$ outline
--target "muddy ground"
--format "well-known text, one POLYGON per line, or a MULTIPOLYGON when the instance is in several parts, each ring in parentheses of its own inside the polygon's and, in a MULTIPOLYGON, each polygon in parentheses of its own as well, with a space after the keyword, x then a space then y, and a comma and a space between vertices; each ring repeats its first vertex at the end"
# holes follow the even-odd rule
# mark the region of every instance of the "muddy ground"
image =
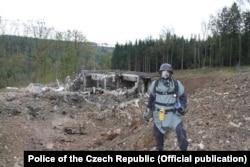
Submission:
MULTIPOLYGON (((29 92, 25 88, 21 89, 8 91, 4 90, 0 92, 0 167, 19 167, 23 166, 23 151, 26 150, 155 150, 152 130, 153 124, 152 119, 148 124, 143 120, 142 115, 146 108, 147 99, 147 95, 136 95, 128 97, 107 95, 105 94, 93 94, 86 96, 78 92, 66 94, 63 92, 47 91, 40 94, 36 94, 29 92), (132 103, 121 106, 122 102, 136 100, 132 103)), ((206 74, 197 76, 188 75, 176 78, 180 80, 185 86, 188 99, 188 112, 183 118, 185 128, 186 128, 189 145, 188 150, 214 150, 225 151, 250 150, 250 72, 234 73, 226 76, 223 72, 215 75, 210 75, 206 74)), ((177 144, 175 132, 171 131, 166 135, 165 142, 165 150, 179 150, 177 144)))

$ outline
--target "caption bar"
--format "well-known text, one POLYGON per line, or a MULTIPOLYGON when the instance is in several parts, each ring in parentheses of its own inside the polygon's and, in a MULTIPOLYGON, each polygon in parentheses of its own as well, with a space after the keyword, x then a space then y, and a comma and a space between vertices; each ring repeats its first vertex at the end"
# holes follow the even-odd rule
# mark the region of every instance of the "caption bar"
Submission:
POLYGON ((175 152, 168 151, 162 152, 158 152, 150 151, 152 152, 144 151, 24 151, 24 167, 44 166, 45 167, 52 164, 56 165, 62 164, 65 166, 76 166, 102 164, 110 164, 117 165, 125 164, 125 165, 142 163, 143 164, 147 163, 148 164, 162 165, 170 163, 173 165, 180 163, 193 164, 191 165, 200 166, 205 164, 203 163, 210 163, 214 165, 220 165, 223 163, 232 163, 238 166, 248 166, 248 159, 249 151, 229 151, 218 152, 220 151, 212 152, 196 152, 192 151, 182 152, 175 151, 175 152))

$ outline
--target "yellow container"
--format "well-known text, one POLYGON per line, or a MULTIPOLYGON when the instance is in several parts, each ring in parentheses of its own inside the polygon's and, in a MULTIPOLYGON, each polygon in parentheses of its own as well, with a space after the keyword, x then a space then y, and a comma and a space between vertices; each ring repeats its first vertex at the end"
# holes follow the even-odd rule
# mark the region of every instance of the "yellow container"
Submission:
POLYGON ((165 110, 161 109, 159 112, 159 120, 162 121, 165 119, 165 110))

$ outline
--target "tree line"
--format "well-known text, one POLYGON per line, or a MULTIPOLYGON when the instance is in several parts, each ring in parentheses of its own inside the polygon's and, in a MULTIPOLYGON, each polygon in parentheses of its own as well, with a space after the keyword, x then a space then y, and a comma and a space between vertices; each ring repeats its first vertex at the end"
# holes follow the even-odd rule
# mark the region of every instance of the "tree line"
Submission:
POLYGON ((250 11, 249 10, 242 11, 237 3, 233 3, 231 7, 225 7, 214 16, 212 14, 208 23, 202 22, 202 34, 194 35, 189 39, 185 39, 176 35, 171 29, 164 29, 159 39, 153 39, 150 37, 144 40, 136 40, 135 43, 130 42, 123 45, 116 44, 112 59, 112 68, 115 69, 150 72, 157 72, 161 63, 170 63, 176 69, 193 69, 205 67, 209 68, 218 67, 228 67, 246 65, 250 65, 250 11))

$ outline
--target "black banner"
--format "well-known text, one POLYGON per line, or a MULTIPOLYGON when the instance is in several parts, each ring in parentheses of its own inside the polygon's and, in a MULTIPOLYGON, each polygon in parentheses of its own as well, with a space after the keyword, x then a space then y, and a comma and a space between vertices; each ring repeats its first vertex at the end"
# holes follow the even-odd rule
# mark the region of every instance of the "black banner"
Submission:
POLYGON ((69 167, 82 167, 87 165, 94 166, 121 166, 128 165, 132 166, 137 165, 146 165, 163 166, 171 164, 171 166, 179 165, 184 166, 184 165, 201 166, 207 165, 212 166, 223 166, 231 164, 238 167, 241 166, 249 166, 249 151, 188 151, 184 152, 178 151, 164 151, 160 152, 152 151, 24 151, 24 167, 54 167, 58 166, 69 167))

